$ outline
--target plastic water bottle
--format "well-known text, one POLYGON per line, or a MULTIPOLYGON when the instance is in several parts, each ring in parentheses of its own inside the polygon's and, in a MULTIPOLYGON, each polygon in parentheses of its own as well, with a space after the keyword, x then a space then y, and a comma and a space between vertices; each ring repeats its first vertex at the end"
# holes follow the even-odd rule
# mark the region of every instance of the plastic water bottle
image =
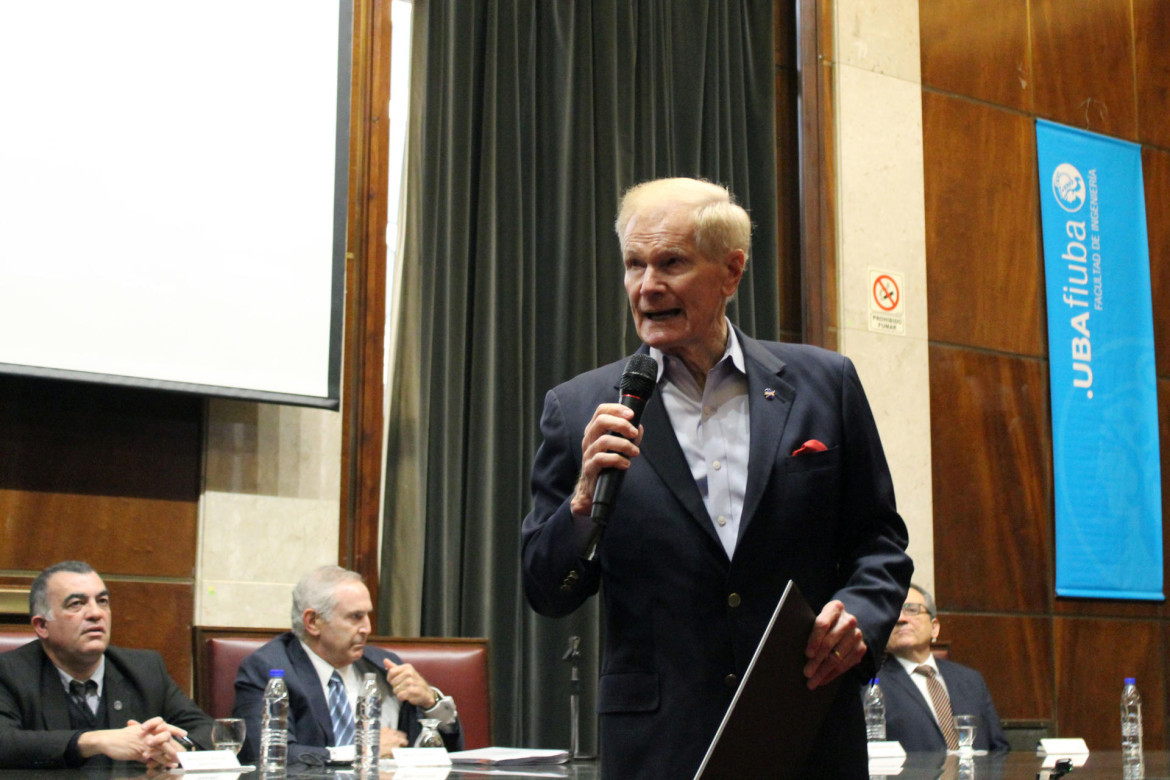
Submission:
POLYGON ((865 692, 863 703, 867 737, 868 741, 886 741, 886 709, 882 692, 880 688, 879 679, 875 677, 870 682, 865 692))
POLYGON ((287 739, 288 693, 284 678, 284 670, 272 668, 263 699, 263 709, 261 718, 260 755, 261 770, 270 773, 283 773, 287 759, 287 739))
POLYGON ((359 771, 377 776, 380 753, 380 739, 382 696, 378 686, 376 673, 365 673, 357 702, 357 710, 355 743, 359 771))
POLYGON ((1123 776, 1127 780, 1142 780, 1144 776, 1144 762, 1142 749, 1143 737, 1141 706, 1141 696, 1135 683, 1135 678, 1125 678, 1120 706, 1123 776))

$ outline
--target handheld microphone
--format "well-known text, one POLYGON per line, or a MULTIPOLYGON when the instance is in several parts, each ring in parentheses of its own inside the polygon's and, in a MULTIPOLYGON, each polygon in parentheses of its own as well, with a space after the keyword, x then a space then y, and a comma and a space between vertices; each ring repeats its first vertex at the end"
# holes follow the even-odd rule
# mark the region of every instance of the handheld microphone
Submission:
MULTIPOLYGON (((620 380, 619 403, 633 410, 634 414, 630 421, 633 426, 637 428, 646 403, 653 394, 657 381, 658 366, 655 360, 646 354, 635 354, 627 362, 620 380)), ((606 468, 600 473, 594 492, 591 516, 593 527, 581 557, 593 561, 599 543, 603 534, 625 474, 624 469, 606 468)))

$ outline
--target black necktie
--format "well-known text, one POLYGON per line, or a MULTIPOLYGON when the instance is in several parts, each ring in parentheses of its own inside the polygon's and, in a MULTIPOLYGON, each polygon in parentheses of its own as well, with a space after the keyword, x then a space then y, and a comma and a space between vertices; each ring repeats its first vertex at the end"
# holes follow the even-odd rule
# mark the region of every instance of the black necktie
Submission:
POLYGON ((96 681, 90 679, 83 683, 76 680, 71 680, 69 686, 71 696, 76 704, 79 706, 82 713, 87 719, 93 722, 95 718, 95 714, 88 701, 87 697, 91 695, 96 695, 98 687, 96 681))

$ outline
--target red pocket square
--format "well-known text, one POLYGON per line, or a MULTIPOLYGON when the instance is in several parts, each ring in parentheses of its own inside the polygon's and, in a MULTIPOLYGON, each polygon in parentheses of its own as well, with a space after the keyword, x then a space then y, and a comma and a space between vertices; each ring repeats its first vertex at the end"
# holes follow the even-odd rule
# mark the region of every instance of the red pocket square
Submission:
POLYGON ((825 451, 827 448, 825 444, 815 439, 810 439, 804 443, 801 447, 794 451, 791 455, 794 457, 809 453, 825 451))

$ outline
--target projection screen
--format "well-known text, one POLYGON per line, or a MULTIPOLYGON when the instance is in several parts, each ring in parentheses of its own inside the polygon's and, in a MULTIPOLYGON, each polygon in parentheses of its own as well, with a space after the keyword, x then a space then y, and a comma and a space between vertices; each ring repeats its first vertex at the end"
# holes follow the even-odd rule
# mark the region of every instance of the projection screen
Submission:
POLYGON ((188 5, 145 0, 69 0, 56 3, 0 3, 0 347, 0 372, 158 388, 211 395, 332 408, 338 407, 343 314, 352 12, 351 1, 223 0, 188 5))

